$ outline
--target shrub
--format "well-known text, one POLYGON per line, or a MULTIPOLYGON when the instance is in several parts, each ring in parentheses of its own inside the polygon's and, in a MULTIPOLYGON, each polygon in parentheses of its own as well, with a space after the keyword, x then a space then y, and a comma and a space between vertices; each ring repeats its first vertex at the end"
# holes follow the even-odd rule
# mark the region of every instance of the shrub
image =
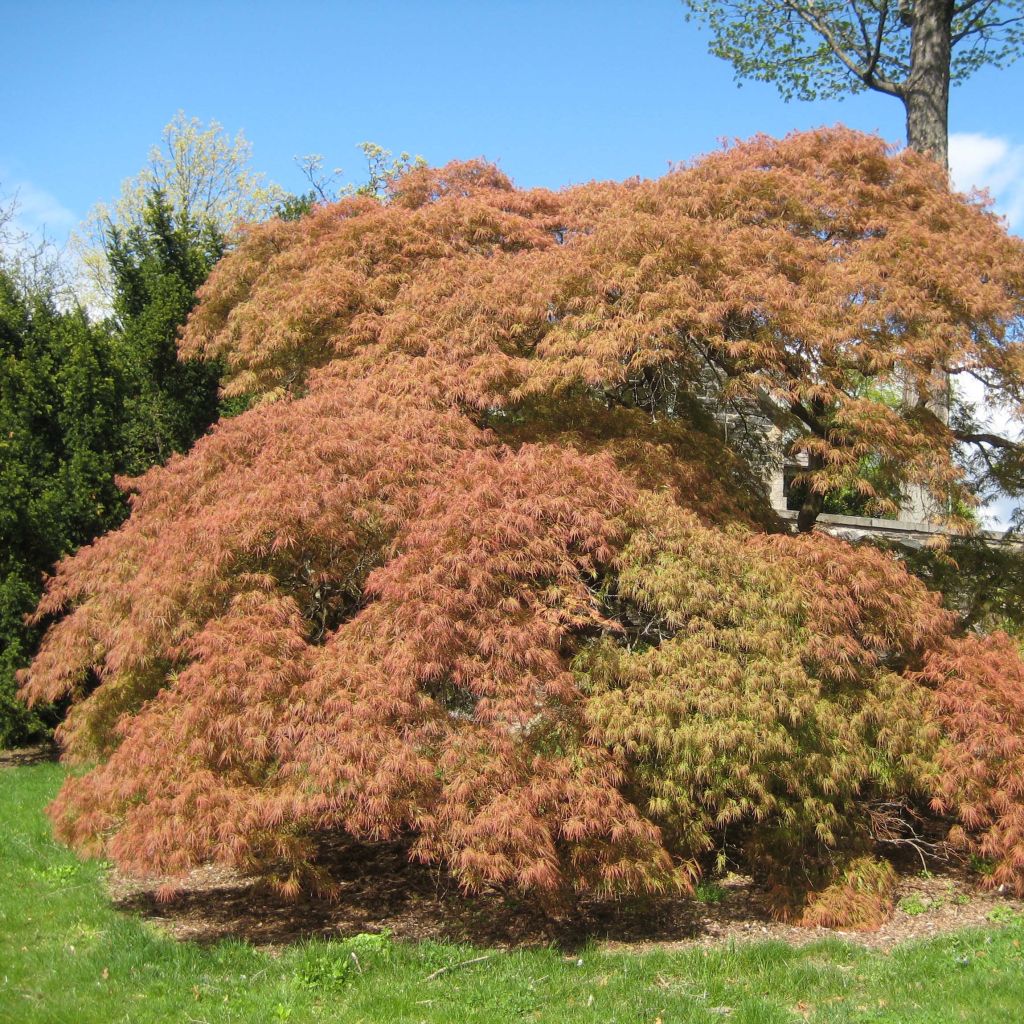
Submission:
POLYGON ((917 894, 911 894, 901 899, 898 905, 900 910, 909 916, 918 916, 928 911, 932 905, 931 901, 924 898, 917 894))
MULTIPOLYGON (((812 457, 809 491, 857 485, 865 453, 877 450, 891 480, 959 488, 953 440, 919 411, 874 403, 850 379, 896 372, 929 373, 936 355, 920 338, 958 339, 998 375, 1012 369, 998 354, 1019 308, 1019 247, 980 207, 950 194, 936 169, 915 155, 890 156, 880 142, 840 131, 742 145, 655 183, 589 186, 559 194, 521 190, 480 162, 414 171, 392 183, 387 203, 360 197, 256 228, 213 271, 181 342, 184 355, 222 360, 229 394, 253 395, 253 407, 216 427, 189 452, 133 481, 129 522, 59 565, 35 616, 55 620, 23 684, 28 698, 73 702, 61 735, 68 756, 93 765, 67 782, 51 810, 61 837, 135 871, 178 872, 211 859, 271 878, 287 894, 319 883, 315 845, 324 832, 344 831, 365 842, 409 836, 413 857, 447 866, 466 889, 507 888, 558 899, 567 892, 653 893, 690 888, 710 847, 738 846, 754 871, 798 904, 821 885, 852 893, 862 922, 884 905, 884 869, 856 859, 838 879, 828 865, 861 854, 870 839, 863 801, 879 794, 964 794, 951 749, 967 741, 946 678, 985 688, 984 643, 956 639, 957 619, 888 555, 818 535, 774 536, 762 481, 760 430, 721 429, 708 404, 806 424, 796 445, 812 457)), ((1002 829, 1004 805, 983 791, 991 829, 1002 829)), ((839 918, 832 895, 811 916, 839 918)))

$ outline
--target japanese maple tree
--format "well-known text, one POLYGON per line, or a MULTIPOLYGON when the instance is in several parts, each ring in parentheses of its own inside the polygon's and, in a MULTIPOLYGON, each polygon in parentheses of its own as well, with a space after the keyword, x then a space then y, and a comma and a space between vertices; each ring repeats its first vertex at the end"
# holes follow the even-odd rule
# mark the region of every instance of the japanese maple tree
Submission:
POLYGON ((558 192, 516 189, 496 168, 477 162, 414 169, 391 183, 385 202, 361 196, 253 227, 207 280, 181 341, 182 355, 222 361, 225 393, 250 396, 250 410, 217 426, 186 455, 129 482, 133 513, 125 525, 59 565, 36 615, 52 626, 22 685, 29 699, 72 699, 61 737, 67 756, 90 767, 66 783, 51 811, 62 838, 140 872, 175 874, 212 860, 271 878, 288 893, 318 883, 317 839, 336 829, 368 842, 407 835, 413 857, 446 865, 466 888, 509 887, 532 891, 658 892, 689 887, 713 849, 737 850, 778 889, 780 909, 831 922, 827 885, 854 887, 869 919, 885 906, 886 871, 870 861, 872 798, 902 797, 961 814, 962 836, 1000 864, 998 877, 1023 891, 1020 660, 1008 641, 962 636, 959 620, 890 556, 809 532, 826 492, 852 485, 884 509, 909 485, 927 486, 955 523, 978 481, 965 445, 982 449, 1004 487, 1013 487, 1014 442, 976 429, 965 406, 946 424, 920 403, 880 403, 863 384, 924 383, 937 371, 978 376, 1000 400, 1024 399, 1019 329, 1024 315, 1024 247, 978 199, 950 193, 941 169, 913 152, 892 152, 878 139, 836 129, 735 145, 653 182, 597 183, 558 192), (809 461, 802 537, 778 534, 762 481, 769 425, 809 461), (1006 672, 993 684, 992 643, 1006 672))

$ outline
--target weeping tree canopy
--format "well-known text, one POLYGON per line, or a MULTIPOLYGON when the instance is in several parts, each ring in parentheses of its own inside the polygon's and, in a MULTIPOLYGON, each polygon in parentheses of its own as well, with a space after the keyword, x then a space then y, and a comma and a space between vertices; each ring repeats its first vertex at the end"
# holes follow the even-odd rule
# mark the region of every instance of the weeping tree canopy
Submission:
POLYGON ((1024 249, 979 202, 949 193, 942 170, 914 152, 892 153, 880 140, 839 129, 733 146, 656 181, 525 191, 483 162, 414 169, 391 183, 385 202, 361 196, 253 227, 204 284, 180 345, 183 357, 221 360, 226 394, 251 396, 251 409, 218 425, 188 453, 129 482, 133 513, 124 526, 59 564, 36 615, 51 628, 22 686, 30 700, 73 698, 61 736, 68 756, 91 767, 66 783, 52 810, 61 837, 133 870, 174 874, 213 860, 272 878, 285 892, 328 882, 314 867, 317 838, 335 830, 369 841, 408 836, 413 857, 446 865, 466 888, 629 893, 688 888, 713 850, 736 850, 775 887, 781 912, 828 922, 834 886, 861 893, 866 921, 885 903, 883 870, 869 867, 873 799, 929 802, 960 817, 958 838, 997 862, 993 880, 1024 888, 1024 666, 1006 636, 963 636, 958 618, 890 556, 815 534, 777 535, 763 489, 767 429, 809 456, 808 495, 852 486, 884 509, 909 485, 927 486, 956 519, 980 478, 998 468, 1013 487, 1011 438, 979 439, 966 406, 945 424, 922 404, 879 402, 871 385, 925 385, 938 370, 981 378, 995 397, 1020 404, 1024 249))

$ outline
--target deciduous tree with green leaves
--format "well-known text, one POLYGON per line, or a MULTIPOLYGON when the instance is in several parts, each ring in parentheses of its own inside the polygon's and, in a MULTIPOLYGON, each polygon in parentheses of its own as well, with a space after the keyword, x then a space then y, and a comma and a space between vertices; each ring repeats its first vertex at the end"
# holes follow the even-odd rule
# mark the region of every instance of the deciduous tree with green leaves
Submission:
POLYGON ((944 164, 948 161, 948 106, 950 86, 961 82, 984 65, 1004 66, 1019 57, 1024 34, 1024 3, 1017 0, 694 0, 683 0, 690 14, 712 29, 711 52, 731 62, 739 76, 774 83, 785 98, 817 99, 871 90, 900 99, 906 110, 908 144, 944 164))
POLYGON ((192 225, 228 238, 240 224, 267 219, 288 194, 252 168, 252 145, 241 131, 232 138, 216 119, 206 124, 179 111, 163 130, 160 143, 151 147, 147 166, 122 184, 120 195, 113 203, 97 203, 74 241, 97 297, 111 303, 113 283, 108 257, 108 244, 111 227, 126 235, 133 229, 145 230, 153 195, 160 192, 178 225, 192 225))

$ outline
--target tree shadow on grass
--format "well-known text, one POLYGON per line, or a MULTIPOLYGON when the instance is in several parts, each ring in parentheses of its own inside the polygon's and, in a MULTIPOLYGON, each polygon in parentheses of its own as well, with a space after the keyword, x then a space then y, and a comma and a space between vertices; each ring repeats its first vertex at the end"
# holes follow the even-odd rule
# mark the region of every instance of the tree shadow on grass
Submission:
POLYGON ((0 767, 24 767, 42 763, 55 762, 59 760, 60 754, 59 748, 52 742, 0 751, 0 767))

